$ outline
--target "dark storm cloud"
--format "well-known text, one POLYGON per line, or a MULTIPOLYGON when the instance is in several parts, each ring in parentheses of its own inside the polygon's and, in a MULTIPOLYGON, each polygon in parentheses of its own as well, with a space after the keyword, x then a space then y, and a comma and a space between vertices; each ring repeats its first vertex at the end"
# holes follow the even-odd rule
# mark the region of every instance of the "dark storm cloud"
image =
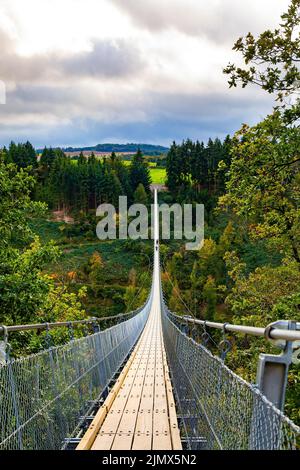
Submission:
POLYGON ((61 146, 72 146, 91 145, 103 142, 130 142, 155 143, 159 144, 170 145, 173 140, 179 142, 188 137, 192 139, 196 139, 207 141, 209 137, 215 138, 216 137, 224 138, 227 134, 231 134, 239 128, 241 120, 232 117, 228 115, 223 115, 213 121, 207 119, 203 116, 196 121, 192 118, 183 121, 174 116, 166 120, 164 116, 158 116, 148 122, 143 122, 137 121, 129 123, 125 122, 116 122, 106 123, 101 120, 87 118, 81 119, 77 118, 72 120, 70 123, 60 124, 56 126, 31 125, 29 133, 27 126, 8 126, 6 129, 1 126, 0 133, 0 145, 8 144, 10 140, 21 141, 28 138, 38 147, 43 147, 44 145, 61 146))
POLYGON ((246 108, 249 115, 252 111, 256 113, 259 105, 260 109, 264 106, 268 106, 270 100, 266 95, 248 96, 244 93, 235 93, 227 90, 223 92, 210 92, 205 90, 201 93, 196 94, 180 93, 150 93, 147 98, 148 108, 156 114, 157 112, 167 117, 175 116, 180 121, 188 118, 192 118, 196 120, 203 119, 217 118, 221 116, 226 116, 230 114, 232 116, 244 114, 246 108))
POLYGON ((222 137, 237 130, 245 120, 250 125, 258 120, 257 109, 266 114, 270 109, 270 101, 267 96, 254 98, 243 94, 236 93, 212 93, 191 95, 180 93, 172 93, 168 94, 150 91, 142 97, 133 95, 116 111, 118 119, 102 120, 97 114, 97 110, 101 108, 104 114, 110 113, 110 105, 105 98, 99 98, 80 92, 76 87, 68 89, 53 87, 45 87, 27 86, 18 88, 10 93, 9 99, 10 105, 0 109, 9 114, 22 116, 29 108, 31 113, 37 117, 44 112, 58 122, 48 126, 44 119, 29 126, 28 123, 20 121, 6 126, 1 125, 0 136, 0 144, 7 144, 10 139, 20 140, 27 135, 37 146, 50 145, 83 145, 109 141, 125 142, 130 141, 144 141, 168 144, 174 140, 180 141, 185 138, 200 139, 206 140, 210 137, 222 137), (146 120, 141 120, 136 113, 145 112, 146 120), (67 115, 71 116, 67 122, 63 119, 67 115), (81 113, 85 106, 86 111, 81 113), (131 121, 127 122, 130 115, 131 121))
POLYGON ((2 80, 8 80, 18 82, 22 82, 45 80, 61 80, 69 78, 81 78, 86 77, 93 78, 113 78, 126 77, 131 74, 136 74, 143 66, 143 62, 139 52, 130 41, 122 40, 95 40, 91 51, 68 54, 63 55, 58 53, 36 54, 32 56, 26 57, 17 54, 14 49, 14 43, 0 30, 0 45, 1 49, 0 62, 0 76, 2 80))
POLYGON ((82 109, 83 114, 101 109, 108 112, 114 101, 114 110, 120 113, 120 118, 128 118, 128 113, 143 111, 149 120, 161 116, 169 119, 176 115, 176 120, 181 121, 188 119, 213 119, 228 115, 235 116, 257 114, 258 109, 262 112, 267 112, 270 108, 271 98, 258 90, 255 96, 244 91, 236 90, 227 90, 215 92, 205 90, 197 93, 177 92, 164 92, 148 90, 138 94, 134 90, 123 99, 115 100, 116 96, 113 91, 98 96, 94 94, 94 90, 87 85, 77 83, 71 86, 67 84, 61 86, 46 84, 24 84, 18 85, 12 90, 7 93, 7 105, 0 109, 0 116, 9 113, 21 113, 27 110, 38 113, 44 110, 55 113, 61 107, 65 114, 72 117, 72 110, 76 108, 82 109))
POLYGON ((61 63, 61 67, 66 74, 78 76, 98 76, 113 77, 124 76, 137 71, 142 64, 141 58, 138 52, 132 44, 127 44, 121 41, 117 41, 113 43, 106 41, 100 41, 95 43, 91 53, 80 53, 65 59, 61 63))
POLYGON ((82 107, 90 101, 87 96, 83 98, 77 87, 65 86, 55 86, 39 84, 22 84, 17 86, 12 90, 8 91, 6 95, 7 102, 6 106, 0 107, 0 117, 15 115, 20 117, 24 114, 34 114, 38 115, 46 112, 53 115, 64 115, 67 113, 71 118, 73 110, 77 107, 82 107))
POLYGON ((7 105, 0 107, 0 118, 11 115, 15 115, 20 117, 24 114, 28 113, 37 115, 45 113, 61 118, 64 117, 71 119, 78 113, 84 117, 87 115, 92 115, 101 111, 108 113, 112 110, 119 112, 125 111, 128 119, 128 112, 133 111, 138 104, 134 101, 135 94, 130 98, 125 98, 116 100, 114 93, 102 93, 99 95, 95 93, 95 88, 90 86, 89 82, 85 83, 77 82, 70 84, 67 81, 59 86, 56 83, 52 84, 30 83, 32 84, 22 83, 7 92, 7 105))

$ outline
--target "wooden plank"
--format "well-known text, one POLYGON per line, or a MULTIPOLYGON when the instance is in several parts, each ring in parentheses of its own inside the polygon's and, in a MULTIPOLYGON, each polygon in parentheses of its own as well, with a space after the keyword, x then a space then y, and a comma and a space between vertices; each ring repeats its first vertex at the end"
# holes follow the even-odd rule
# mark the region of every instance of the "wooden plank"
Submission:
POLYGON ((143 333, 134 351, 119 377, 106 402, 102 412, 100 408, 96 427, 91 425, 89 429, 90 433, 81 444, 81 447, 86 447, 94 449, 112 450, 141 449, 148 450, 152 449, 161 450, 182 449, 178 427, 175 404, 163 340, 160 316, 160 310, 155 304, 151 311, 143 333))
POLYGON ((151 341, 153 337, 153 329, 150 323, 146 326, 147 335, 140 346, 141 352, 141 364, 132 388, 132 393, 127 403, 121 419, 115 439, 111 450, 127 450, 131 449, 134 438, 136 424, 143 392, 143 389, 146 377, 147 369, 150 360, 150 353, 151 341))
POLYGON ((145 377, 139 411, 137 418, 135 431, 132 445, 132 449, 136 450, 140 449, 145 450, 152 450, 153 432, 153 416, 154 394, 155 371, 156 361, 156 352, 158 348, 158 343, 159 337, 157 333, 158 330, 157 325, 157 313, 153 327, 153 335, 151 353, 149 357, 145 377))
POLYGON ((91 447, 101 426, 104 421, 107 414, 107 406, 103 405, 102 405, 98 411, 94 419, 86 432, 80 442, 76 448, 76 450, 89 450, 91 447))
POLYGON ((165 370, 166 386, 168 406, 169 420, 171 436, 172 446, 172 450, 182 450, 182 446, 178 424, 174 397, 170 378, 167 364, 165 370))
POLYGON ((112 405, 124 382, 132 364, 133 364, 139 349, 138 344, 134 349, 130 357, 119 376, 113 388, 109 393, 105 401, 105 402, 96 414, 91 424, 78 445, 76 450, 89 450, 92 446, 100 429, 106 418, 112 405))
POLYGON ((118 448, 128 448, 128 444, 132 439, 132 418, 130 428, 124 424, 125 428, 119 431, 120 426, 124 413, 129 401, 131 407, 136 407, 136 398, 142 394, 136 391, 139 384, 142 379, 143 373, 146 369, 144 356, 144 351, 148 352, 145 344, 152 330, 145 328, 143 335, 139 342, 134 365, 128 371, 127 377, 123 384, 123 388, 115 402, 102 427, 99 434, 96 439, 93 449, 102 449, 104 445, 105 450, 106 449, 114 448, 114 444, 118 448))

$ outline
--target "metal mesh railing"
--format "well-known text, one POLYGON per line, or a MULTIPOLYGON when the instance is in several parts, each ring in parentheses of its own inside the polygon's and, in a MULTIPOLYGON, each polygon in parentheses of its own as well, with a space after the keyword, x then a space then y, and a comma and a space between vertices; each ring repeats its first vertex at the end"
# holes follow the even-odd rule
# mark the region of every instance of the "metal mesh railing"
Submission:
POLYGON ((108 385, 136 342, 145 324, 149 311, 149 304, 132 318, 108 329, 70 342, 62 346, 54 347, 39 353, 23 358, 9 361, 5 364, 0 366, 0 449, 61 449, 65 439, 72 436, 80 418, 87 413, 90 403, 98 398, 101 393, 108 385))
POLYGON ((300 448, 300 429, 261 394, 257 388, 242 379, 230 370, 221 359, 215 356, 203 346, 187 336, 171 319, 171 314, 163 304, 163 328, 165 344, 178 407, 178 416, 183 437, 183 441, 188 449, 223 449, 227 450, 244 449, 267 450, 286 449, 290 450, 300 448))

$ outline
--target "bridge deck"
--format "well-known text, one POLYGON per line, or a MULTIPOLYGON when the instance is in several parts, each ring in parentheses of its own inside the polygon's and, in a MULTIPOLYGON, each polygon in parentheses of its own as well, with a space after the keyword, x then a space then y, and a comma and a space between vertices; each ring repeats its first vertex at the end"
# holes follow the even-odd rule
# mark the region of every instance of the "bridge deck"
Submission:
POLYGON ((182 449, 172 388, 163 340, 161 320, 161 307, 158 228, 157 194, 155 190, 154 248, 154 263, 151 295, 147 305, 150 305, 150 312, 146 325, 136 346, 113 388, 77 447, 77 450, 152 450, 178 450, 182 449))
POLYGON ((148 320, 143 332, 136 346, 118 380, 84 436, 77 449, 106 450, 125 450, 129 449, 142 450, 160 450, 182 449, 178 426, 175 405, 163 341, 162 333, 159 301, 154 298, 148 320))

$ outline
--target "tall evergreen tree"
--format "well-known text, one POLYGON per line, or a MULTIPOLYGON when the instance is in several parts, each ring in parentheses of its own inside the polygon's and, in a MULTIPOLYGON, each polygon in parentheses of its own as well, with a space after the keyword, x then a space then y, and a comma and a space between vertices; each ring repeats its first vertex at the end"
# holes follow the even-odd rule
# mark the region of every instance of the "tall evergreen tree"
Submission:
POLYGON ((14 142, 11 142, 8 152, 9 154, 9 160, 16 164, 18 168, 25 168, 31 165, 34 169, 37 165, 37 159, 35 150, 31 143, 28 141, 25 143, 20 143, 16 145, 14 142))
POLYGON ((130 178, 133 192, 134 192, 140 183, 144 186, 145 191, 148 193, 150 192, 150 186, 151 182, 150 171, 144 160, 142 153, 139 148, 133 158, 130 170, 130 178))
POLYGON ((146 205, 148 202, 148 197, 146 192, 144 186, 140 183, 134 193, 134 202, 137 203, 146 205))

